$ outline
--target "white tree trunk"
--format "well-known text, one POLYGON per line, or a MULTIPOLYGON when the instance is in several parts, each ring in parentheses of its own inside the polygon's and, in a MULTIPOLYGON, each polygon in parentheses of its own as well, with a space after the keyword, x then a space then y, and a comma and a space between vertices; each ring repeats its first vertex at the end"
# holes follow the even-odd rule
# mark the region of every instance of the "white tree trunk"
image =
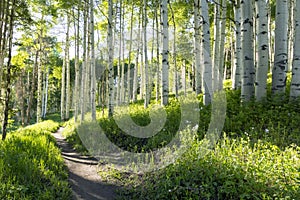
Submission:
POLYGON ((90 14, 90 5, 89 0, 88 0, 86 4, 87 5, 86 7, 87 25, 87 31, 86 29, 87 39, 86 53, 85 64, 86 67, 85 72, 85 81, 84 85, 85 89, 84 88, 85 94, 85 99, 86 97, 85 103, 86 109, 85 111, 87 112, 91 110, 91 70, 91 34, 90 29, 91 31, 90 14))
POLYGON ((147 108, 149 104, 150 100, 149 87, 149 78, 148 73, 149 69, 148 59, 148 55, 147 50, 148 52, 147 43, 147 22, 148 18, 147 13, 147 0, 144 0, 143 5, 144 3, 144 13, 143 28, 144 38, 143 36, 144 42, 143 40, 144 44, 144 79, 145 77, 144 82, 145 86, 140 86, 143 87, 144 87, 145 91, 144 94, 145 92, 144 104, 144 108, 147 108))
POLYGON ((283 93, 285 92, 286 86, 286 74, 287 70, 288 54, 287 44, 288 38, 287 34, 288 26, 288 4, 287 0, 276 1, 276 5, 275 38, 275 46, 274 61, 274 65, 272 73, 272 91, 274 94, 283 93))
POLYGON ((200 0, 194 0, 194 43, 195 69, 195 87, 196 93, 197 95, 201 93, 202 88, 201 87, 201 50, 200 29, 201 28, 200 23, 201 19, 200 10, 200 0))
POLYGON ((295 31, 294 50, 293 62, 292 73, 292 77, 290 89, 290 99, 293 100, 296 98, 300 96, 300 67, 299 69, 300 63, 300 0, 296 0, 295 11, 295 31))
POLYGON ((79 32, 80 28, 80 10, 78 7, 77 20, 75 19, 75 15, 74 17, 74 21, 75 39, 75 79, 74 98, 74 117, 74 121, 77 122, 79 111, 79 103, 80 93, 79 88, 80 80, 80 76, 79 57, 79 48, 80 36, 79 32))
POLYGON ((83 45, 82 43, 83 51, 82 69, 81 73, 82 75, 81 82, 80 101, 80 107, 81 113, 80 120, 81 124, 84 120, 86 111, 86 103, 87 105, 86 96, 86 81, 87 77, 86 74, 87 68, 88 68, 86 59, 87 55, 86 48, 87 50, 87 27, 88 29, 87 22, 87 9, 85 4, 83 13, 84 12, 83 16, 84 20, 83 35, 83 45))
POLYGON ((113 46, 113 2, 114 1, 110 0, 108 2, 109 7, 108 12, 108 35, 107 39, 108 51, 109 58, 108 59, 108 63, 109 77, 108 75, 109 83, 109 90, 108 109, 108 116, 111 117, 113 116, 114 102, 114 77, 113 58, 114 51, 113 46))
MULTIPOLYGON (((42 113, 42 91, 43 79, 42 81, 43 74, 42 65, 43 45, 43 35, 44 35, 43 31, 43 27, 41 27, 39 31, 38 44, 39 49, 37 50, 40 52, 38 60, 39 60, 37 65, 38 67, 38 76, 37 99, 37 113, 36 111, 37 117, 36 115, 37 120, 36 121, 37 123, 41 121, 42 113)), ((42 22, 44 19, 44 15, 42 15, 41 20, 42 22)))
MULTIPOLYGON (((46 70, 44 70, 42 77, 42 95, 41 110, 41 117, 43 120, 44 116, 44 112, 45 100, 45 93, 46 77, 46 70)), ((18 90, 17 91, 18 93, 18 90)))
POLYGON ((241 36, 241 19, 242 21, 241 9, 240 0, 237 0, 237 3, 235 7, 235 24, 236 28, 235 33, 235 55, 234 60, 233 75, 234 77, 232 83, 232 87, 233 89, 237 89, 241 87, 241 75, 242 59, 242 55, 241 36))
POLYGON ((131 102, 130 101, 132 97, 132 92, 131 81, 132 83, 131 69, 132 55, 131 57, 132 52, 133 34, 133 26, 134 8, 134 2, 132 2, 130 22, 130 34, 129 45, 128 62, 127 79, 127 102, 131 102))
POLYGON ((162 93, 161 98, 162 96, 162 102, 161 100, 162 105, 167 105, 169 100, 169 55, 169 42, 168 23, 168 1, 166 0, 162 0, 161 8, 162 10, 162 14, 163 34, 163 43, 162 62, 162 93))
POLYGON ((90 0, 90 27, 91 53, 90 69, 91 71, 91 99, 90 97, 91 103, 91 112, 92 120, 96 121, 96 82, 95 57, 95 50, 94 31, 94 0, 90 0))
POLYGON ((66 78, 66 110, 65 119, 68 120, 69 118, 70 109, 71 105, 71 100, 70 77, 70 58, 69 54, 70 44, 70 23, 71 23, 69 14, 67 14, 67 24, 66 41, 65 54, 66 78))
POLYGON ((205 0, 201 0, 201 6, 202 12, 201 10, 203 21, 203 41, 201 47, 202 45, 202 53, 201 60, 203 61, 204 67, 203 73, 202 76, 204 81, 203 86, 203 101, 204 105, 208 105, 211 103, 212 99, 212 85, 213 81, 212 72, 211 53, 210 40, 210 28, 209 15, 208 10, 209 12, 207 1, 205 0))
MULTIPOLYGON (((121 71, 122 59, 121 61, 122 55, 122 0, 120 0, 119 3, 119 41, 118 39, 119 44, 118 48, 119 52, 118 59, 117 76, 117 84, 116 101, 116 105, 119 105, 121 102, 121 86, 121 77, 122 79, 121 71)), ((117 18, 117 16, 115 17, 117 18)), ((117 19, 116 20, 117 23, 117 19)))
POLYGON ((156 31, 156 100, 157 102, 160 98, 160 88, 161 90, 160 83, 160 50, 160 29, 159 20, 158 20, 160 16, 159 13, 159 6, 160 8, 159 4, 157 8, 155 11, 155 15, 156 31))
POLYGON ((65 71, 65 62, 63 62, 62 70, 61 85, 61 120, 65 120, 65 90, 66 92, 65 87, 65 77, 66 79, 65 75, 66 77, 65 73, 66 69, 65 71))
MULTIPOLYGON (((272 71, 274 64, 274 31, 270 31, 269 31, 268 36, 269 40, 269 57, 270 67, 270 71, 268 72, 272 72, 272 71)), ((269 30, 273 30, 272 29, 273 25, 274 25, 274 20, 273 22, 272 17, 269 17, 268 20, 268 24, 269 30)), ((272 12, 271 6, 270 6, 268 11, 268 15, 271 16, 272 12)))
POLYGON ((46 68, 44 74, 45 78, 44 76, 43 92, 43 101, 42 106, 43 104, 42 109, 42 118, 45 118, 46 117, 47 109, 48 93, 48 82, 49 70, 50 69, 46 68))
POLYGON ((219 73, 220 75, 218 77, 218 90, 222 90, 223 88, 223 76, 222 76, 224 72, 224 67, 225 49, 225 37, 226 31, 225 33, 226 27, 226 21, 227 15, 226 17, 227 11, 227 6, 226 4, 227 0, 222 0, 222 11, 221 20, 220 31, 221 29, 220 36, 220 41, 219 46, 220 44, 219 52, 220 50, 219 57, 219 73))
POLYGON ((242 86, 241 97, 242 101, 249 101, 254 95, 254 84, 255 72, 253 56, 253 29, 252 2, 250 1, 243 1, 241 2, 242 14, 242 51, 243 55, 242 57, 243 61, 242 72, 242 83, 241 88, 242 86))
POLYGON ((177 60, 177 53, 176 44, 177 32, 175 18, 175 14, 171 5, 170 3, 170 8, 172 16, 173 30, 173 60, 174 70, 173 87, 176 99, 177 97, 178 99, 178 83, 179 85, 178 77, 177 60))
POLYGON ((257 62, 256 75, 255 90, 255 94, 256 100, 260 101, 262 98, 266 97, 267 87, 267 78, 269 63, 269 51, 268 30, 268 3, 264 0, 256 0, 255 3, 257 15, 257 32, 257 37, 256 35, 257 41, 256 56, 257 62))
POLYGON ((141 35, 141 19, 142 7, 140 7, 139 17, 137 39, 136 37, 137 44, 136 57, 134 69, 133 86, 132 97, 132 101, 135 102, 137 101, 137 97, 138 83, 138 75, 139 57, 140 53, 141 35))
POLYGON ((220 25, 219 27, 220 19, 220 1, 218 0, 216 0, 214 6, 214 34, 213 53, 213 59, 212 63, 213 69, 213 75, 214 79, 213 84, 213 89, 215 92, 218 88, 219 84, 219 78, 221 75, 219 70, 220 58, 220 25))
POLYGON ((121 32, 122 38, 120 42, 122 43, 122 60, 121 77, 121 84, 120 97, 120 101, 122 104, 125 103, 125 72, 125 37, 124 33, 125 21, 125 6, 122 10, 122 15, 121 13, 122 19, 122 27, 121 32))
POLYGON ((295 0, 289 0, 288 2, 288 6, 290 14, 290 16, 288 22, 288 71, 290 71, 292 70, 293 60, 294 40, 295 30, 295 20, 294 16, 295 16, 294 12, 295 8, 295 0))
POLYGON ((182 86, 184 94, 185 97, 187 92, 186 79, 186 60, 183 60, 182 73, 182 86))

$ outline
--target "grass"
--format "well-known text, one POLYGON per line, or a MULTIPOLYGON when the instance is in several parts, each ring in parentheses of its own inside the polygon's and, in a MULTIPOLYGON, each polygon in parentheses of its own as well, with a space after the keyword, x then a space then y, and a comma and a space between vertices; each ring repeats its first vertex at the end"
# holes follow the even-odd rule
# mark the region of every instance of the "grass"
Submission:
MULTIPOLYGON (((99 173, 109 182, 118 182, 124 186, 119 195, 119 199, 300 199, 300 129, 299 125, 300 117, 300 100, 289 102, 288 96, 283 96, 272 98, 267 98, 260 102, 251 101, 247 103, 240 104, 240 91, 226 90, 227 104, 226 117, 222 136, 217 145, 205 157, 200 157, 201 153, 199 149, 209 124, 211 107, 201 105, 199 127, 196 138, 191 147, 183 156, 174 163, 165 168, 149 173, 130 174, 119 171, 106 164, 101 165, 104 170, 99 173)), ((154 136, 148 139, 138 139, 128 135, 118 127, 114 119, 103 117, 98 117, 98 122, 105 131, 108 138, 120 147, 127 151, 142 152, 162 147, 172 138, 177 129, 180 118, 180 106, 178 101, 173 98, 166 108, 167 120, 162 130, 154 136)), ((146 126, 149 122, 149 109, 143 109, 143 103, 139 103, 130 105, 130 115, 135 123, 146 126)), ((74 124, 69 122, 68 135, 78 147, 83 147, 74 124)), ((119 114, 119 118, 124 117, 119 114)))
POLYGON ((51 133, 57 130, 60 124, 49 120, 40 123, 21 128, 9 134, 6 140, 0 142, 0 199, 70 199, 71 192, 67 180, 67 172, 59 150, 51 133))

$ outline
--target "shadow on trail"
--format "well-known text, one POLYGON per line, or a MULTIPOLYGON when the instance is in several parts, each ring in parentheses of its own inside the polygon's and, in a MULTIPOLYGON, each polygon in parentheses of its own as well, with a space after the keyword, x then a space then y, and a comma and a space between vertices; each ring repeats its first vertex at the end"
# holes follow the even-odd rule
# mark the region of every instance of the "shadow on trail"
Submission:
POLYGON ((112 188, 118 189, 116 188, 118 187, 111 185, 109 185, 104 183, 100 183, 95 181, 88 180, 71 172, 69 172, 69 180, 72 187, 73 193, 73 199, 77 199, 98 200, 107 200, 114 199, 116 195, 112 194, 112 188))
POLYGON ((81 156, 76 154, 72 154, 63 152, 61 153, 63 158, 67 160, 72 161, 78 163, 90 165, 98 165, 98 163, 97 159, 96 159, 92 157, 81 156))
POLYGON ((97 173, 98 161, 94 157, 86 156, 81 155, 72 148, 72 147, 65 139, 62 135, 63 128, 60 128, 57 132, 53 134, 57 142, 57 144, 61 149, 61 153, 69 172, 69 181, 71 188, 73 192, 73 200, 111 200, 115 199, 116 195, 116 191, 119 187, 116 185, 106 184, 97 173))

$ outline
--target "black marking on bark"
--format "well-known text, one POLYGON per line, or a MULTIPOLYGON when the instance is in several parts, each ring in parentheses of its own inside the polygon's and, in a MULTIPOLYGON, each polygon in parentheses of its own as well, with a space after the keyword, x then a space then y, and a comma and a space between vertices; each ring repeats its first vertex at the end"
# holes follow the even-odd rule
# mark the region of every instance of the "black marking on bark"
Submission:
MULTIPOLYGON (((300 87, 300 83, 296 84, 298 83, 294 83, 290 85, 297 87, 300 87)), ((300 88, 298 89, 296 90, 300 90, 300 88)))
POLYGON ((269 32, 265 31, 262 31, 261 34, 267 34, 269 32))

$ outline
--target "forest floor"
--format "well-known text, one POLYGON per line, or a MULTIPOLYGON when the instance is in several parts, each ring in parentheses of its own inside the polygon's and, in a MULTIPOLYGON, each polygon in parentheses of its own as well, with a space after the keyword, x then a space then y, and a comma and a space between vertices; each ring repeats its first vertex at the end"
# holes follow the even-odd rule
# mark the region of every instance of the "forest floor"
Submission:
POLYGON ((74 150, 70 144, 66 141, 62 134, 63 129, 62 127, 55 133, 53 133, 58 145, 61 148, 61 152, 68 170, 69 174, 69 181, 73 194, 73 200, 110 200, 114 199, 116 195, 115 192, 118 186, 109 184, 102 180, 101 179, 97 172, 98 170, 98 162, 95 158, 88 156, 84 156, 74 150))

